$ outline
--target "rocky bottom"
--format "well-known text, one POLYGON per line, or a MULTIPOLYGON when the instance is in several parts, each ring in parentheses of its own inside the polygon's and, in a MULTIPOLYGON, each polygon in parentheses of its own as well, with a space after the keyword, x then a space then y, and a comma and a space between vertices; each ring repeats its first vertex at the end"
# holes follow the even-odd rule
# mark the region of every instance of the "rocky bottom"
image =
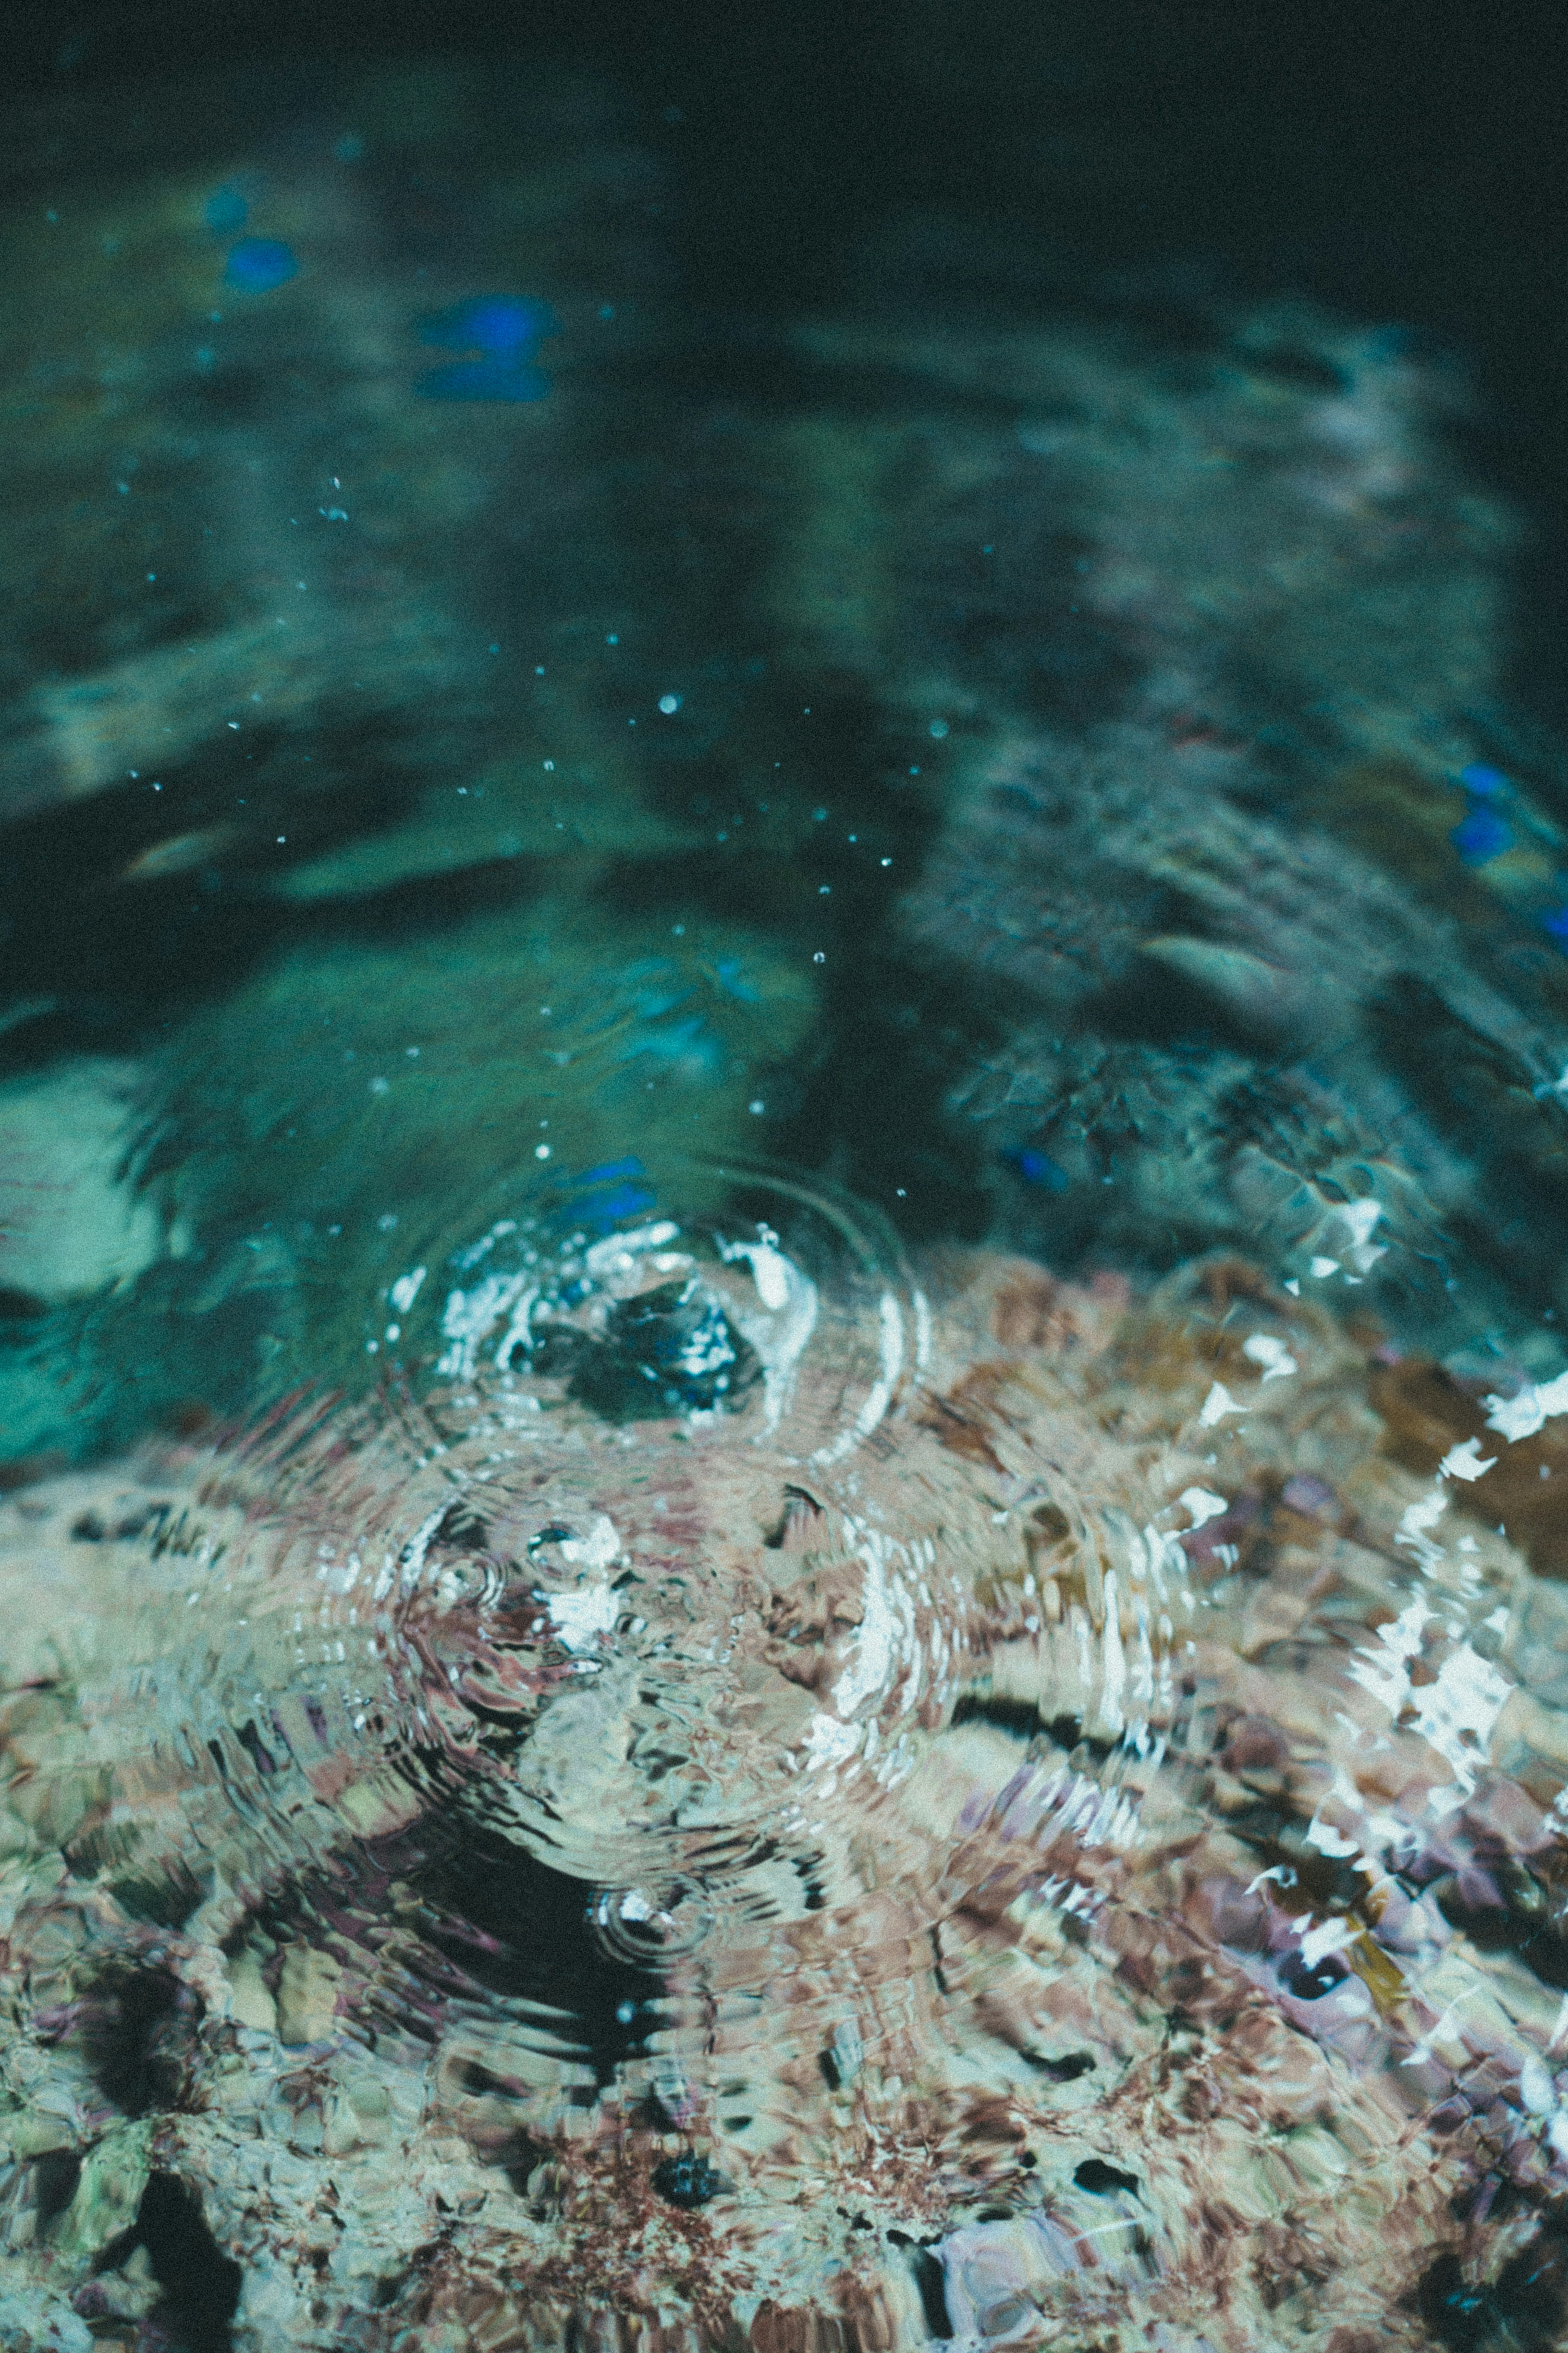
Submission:
MULTIPOLYGON (((1237 1260, 1203 1261, 1142 1299, 1112 1277, 1073 1290, 1024 1262, 978 1256, 926 1270, 939 1306, 918 1347, 893 1349, 885 1303, 875 1404, 844 1419, 838 1344, 801 1357, 788 1409, 762 1380, 699 1411, 606 1412, 581 1368, 595 1335, 480 1365, 459 1350, 429 1394, 353 1410, 318 1401, 258 1432, 171 1448, 22 1489, 0 1509, 5 1770, 0 2338, 16 2352, 505 2353, 538 2347, 879 2353, 927 2342, 1218 2353, 1552 2347, 1568 2313, 1568 1604, 1554 1577, 1552 1398, 1476 1398, 1373 1327, 1304 1304, 1237 1260)), ((707 1358, 746 1326, 743 1300, 703 1276, 707 1358)), ((751 1268, 768 1312, 784 1313, 782 1280, 759 1243, 751 1268)))

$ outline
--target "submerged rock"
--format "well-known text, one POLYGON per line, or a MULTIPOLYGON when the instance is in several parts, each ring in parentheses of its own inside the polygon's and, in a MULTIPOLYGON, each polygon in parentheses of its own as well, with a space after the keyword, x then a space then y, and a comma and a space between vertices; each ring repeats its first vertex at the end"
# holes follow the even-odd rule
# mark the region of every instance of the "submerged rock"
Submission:
POLYGON ((181 1240, 167 1232, 152 1200, 135 1191, 129 1168, 139 1138, 136 1103, 142 1074, 132 1065, 100 1060, 61 1066, 0 1086, 0 1293, 17 1303, 50 1304, 110 1285, 126 1285, 181 1240))
POLYGON ((681 2344, 956 2341, 1225 2348, 1450 2343, 1461 2312, 1478 2344, 1550 2343, 1563 2301, 1558 2212, 1568 2179, 1562 1836, 1568 1725, 1554 1682, 1554 1593, 1493 1524, 1484 1467, 1404 1468, 1374 1329, 1301 1303, 1238 1260, 1203 1261, 1141 1299, 986 1255, 933 1265, 937 1310, 875 1253, 837 1293, 777 1236, 679 1235, 667 1220, 533 1272, 523 1335, 503 1302, 466 1356, 363 1408, 320 1401, 256 1431, 35 1485, 4 1506, 5 2129, 16 2306, 36 2334, 75 2314, 161 2313, 175 2292, 151 2183, 176 2183, 212 2295, 231 2276, 235 2347, 555 2346, 617 2327, 681 2344), (534 1318, 608 1325, 658 1278, 701 1290, 764 1368, 733 1409, 628 1421, 591 1411, 534 1342, 534 1318))

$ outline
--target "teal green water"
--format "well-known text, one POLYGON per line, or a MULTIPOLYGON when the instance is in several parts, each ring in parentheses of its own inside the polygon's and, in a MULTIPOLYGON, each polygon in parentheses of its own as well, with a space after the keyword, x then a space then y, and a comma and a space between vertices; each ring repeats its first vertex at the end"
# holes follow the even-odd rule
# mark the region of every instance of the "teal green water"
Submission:
POLYGON ((758 1160, 848 1188, 918 1246, 990 1239, 1057 1265, 1155 1274, 1207 1248, 1240 1247, 1309 1284, 1353 1284, 1401 1337, 1514 1379, 1555 1369, 1568 1041, 1561 758, 1507 699, 1517 520, 1465 469, 1458 373, 1390 325, 1205 293, 1146 301, 1059 259, 999 295, 995 233, 906 215, 847 247, 832 306, 710 307, 683 260, 681 172, 621 98, 565 78, 391 63, 332 71, 307 103, 264 77, 36 107, 19 133, 5 195, 5 820, 1 1253, 5 1451, 20 1464, 98 1452, 163 1423, 244 1414, 300 1383, 375 1379, 389 1286, 418 1263, 441 1265, 506 1214, 633 1215, 758 1160))
MULTIPOLYGON (((0 159, 0 2337, 63 2353, 881 2353, 1058 2343, 1177 2353, 1551 2353, 1568 2307, 1567 1678, 1568 768, 1519 692, 1535 527, 1484 468, 1489 416, 1465 358, 1383 311, 1130 258, 1151 143, 1036 141, 1065 209, 1031 228, 992 182, 946 203, 905 153, 882 204, 871 153, 761 233, 756 184, 722 220, 727 170, 635 76, 392 60, 68 89, 17 109, 0 159)), ((900 86, 978 85, 931 34, 900 86)))

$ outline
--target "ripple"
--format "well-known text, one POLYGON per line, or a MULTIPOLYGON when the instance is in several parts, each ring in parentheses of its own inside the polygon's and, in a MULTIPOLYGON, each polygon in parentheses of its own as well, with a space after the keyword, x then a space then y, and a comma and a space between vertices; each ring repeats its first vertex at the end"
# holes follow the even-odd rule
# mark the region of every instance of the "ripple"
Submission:
POLYGON ((73 2134, 102 2133, 131 2083, 181 2113, 215 2214, 295 2210, 247 2174, 237 2102, 308 2182, 331 2166, 363 2234, 416 2179, 426 2209, 488 2217, 385 2308, 423 2327, 443 2295, 502 2324, 520 2295, 551 2343, 574 2311, 807 2309, 913 2342, 937 2306, 978 2341, 1012 2341, 1039 2316, 1103 2335, 1130 2309, 1196 2345, 1222 2280, 1254 2337, 1292 2289, 1282 2230, 1311 2251, 1314 2327, 1351 2326, 1352 2274, 1375 2241, 1414 2299, 1458 2209, 1499 2171, 1543 2211, 1568 2182, 1561 2062, 1561 1718, 1531 1660, 1552 1648, 1549 1599, 1467 1484, 1402 1469, 1379 1451, 1385 1368, 1358 1334, 1226 1261, 1190 1270, 1144 1302, 984 1255, 945 1261, 933 1313, 873 1221, 774 1175, 725 1219, 647 1208, 600 1232, 543 1206, 402 1287, 400 1353, 376 1398, 298 1400, 259 1430, 42 1486, 6 1505, 7 1592, 8 2002, 73 2134), (1223 2177, 1234 2217, 1216 2236, 1209 2186, 1223 2177))
POLYGON ((651 1892, 640 1887, 602 1890, 593 1904, 590 1915, 606 1953, 616 1959, 663 1974, 674 1961, 688 1958, 707 1940, 714 1926, 714 1909, 699 1885, 675 1880, 651 1892))

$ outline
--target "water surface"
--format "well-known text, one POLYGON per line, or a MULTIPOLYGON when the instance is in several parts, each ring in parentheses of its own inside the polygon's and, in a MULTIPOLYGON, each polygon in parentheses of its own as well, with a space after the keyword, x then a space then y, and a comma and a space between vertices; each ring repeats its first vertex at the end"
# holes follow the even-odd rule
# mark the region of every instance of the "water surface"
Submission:
POLYGON ((1007 212, 1007 171, 966 203, 900 162, 833 225, 827 260, 745 276, 721 159, 627 71, 382 56, 310 77, 259 67, 59 91, 18 111, 4 200, 5 998, 0 1006, 0 1412, 5 1427, 8 2308, 17 2344, 172 2348, 1000 2344, 1548 2346, 1561 2324, 1565 2150, 1563 1642, 1568 876, 1563 754, 1528 664, 1531 509, 1507 478, 1485 365, 1347 266, 1338 293, 1236 248, 1184 269, 1130 225, 1091 235, 1090 61, 1060 75, 1056 230, 1007 212))

